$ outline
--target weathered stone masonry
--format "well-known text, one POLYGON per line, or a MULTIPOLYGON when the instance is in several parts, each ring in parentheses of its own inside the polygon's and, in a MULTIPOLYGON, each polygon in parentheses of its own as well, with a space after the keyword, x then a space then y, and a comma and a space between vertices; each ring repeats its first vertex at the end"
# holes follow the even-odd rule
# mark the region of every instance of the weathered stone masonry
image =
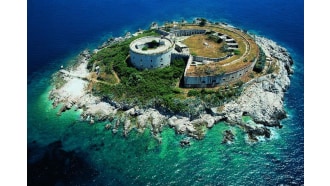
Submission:
POLYGON ((171 40, 167 38, 155 37, 151 36, 153 37, 144 37, 133 41, 130 45, 130 58, 132 65, 139 69, 146 69, 159 68, 167 66, 169 66, 171 61, 171 54, 174 48, 174 44, 171 40), (153 41, 154 40, 163 44, 162 45, 155 49, 146 50, 142 50, 142 49, 146 43, 153 41))
POLYGON ((184 80, 184 86, 188 88, 198 88, 213 87, 221 85, 224 85, 231 82, 236 81, 244 75, 252 70, 257 59, 255 59, 255 60, 251 65, 247 66, 246 67, 236 71, 228 73, 213 75, 215 76, 186 76, 186 72, 185 71, 184 80))
MULTIPOLYGON (((155 30, 163 37, 146 37, 138 39, 134 41, 130 44, 130 55, 131 61, 134 66, 139 69, 143 69, 158 68, 162 67, 169 66, 171 62, 175 59, 182 58, 187 61, 187 65, 184 74, 184 87, 190 88, 194 88, 213 87, 223 85, 230 83, 239 79, 244 75, 252 70, 257 60, 257 58, 249 65, 243 68, 233 72, 216 74, 214 75, 192 76, 187 75, 187 71, 190 66, 195 64, 192 63, 199 62, 203 64, 213 62, 218 62, 227 59, 233 55, 228 55, 223 57, 217 58, 210 58, 202 56, 193 56, 189 54, 179 53, 181 52, 175 52, 174 48, 179 46, 172 40, 173 36, 179 37, 182 36, 189 36, 197 34, 205 34, 207 30, 197 29, 175 30, 168 32, 167 31, 160 29, 155 30), (154 50, 153 49, 144 51, 140 49, 146 42, 150 42, 152 40, 162 41, 164 45, 158 49, 154 50)), ((238 45, 234 39, 226 35, 219 33, 213 33, 225 41, 229 47, 234 49, 238 47, 238 45)))

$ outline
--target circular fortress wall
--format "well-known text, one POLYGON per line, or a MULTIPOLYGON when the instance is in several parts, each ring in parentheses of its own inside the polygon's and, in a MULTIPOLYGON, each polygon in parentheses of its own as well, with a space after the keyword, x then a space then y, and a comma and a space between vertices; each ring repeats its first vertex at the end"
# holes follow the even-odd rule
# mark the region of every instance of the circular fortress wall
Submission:
POLYGON ((145 37, 134 40, 130 45, 130 60, 133 66, 137 68, 138 69, 147 69, 158 68, 162 67, 169 66, 171 61, 171 54, 173 50, 174 46, 174 43, 169 39, 164 37, 160 37, 150 36, 149 37, 145 37))

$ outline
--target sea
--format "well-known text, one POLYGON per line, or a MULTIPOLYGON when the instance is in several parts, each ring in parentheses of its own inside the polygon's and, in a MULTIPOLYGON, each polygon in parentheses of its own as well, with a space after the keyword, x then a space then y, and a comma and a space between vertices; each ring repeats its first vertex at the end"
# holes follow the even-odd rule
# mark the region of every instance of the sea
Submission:
POLYGON ((232 185, 304 185, 304 0, 299 0, 220 0, 168 0, 164 1, 154 0, 69 0, 28 0, 27 5, 27 185, 181 185, 232 185), (248 143, 246 134, 240 129, 223 122, 218 123, 208 132, 203 140, 192 140, 190 147, 182 148, 178 142, 186 136, 176 134, 173 129, 165 127, 162 133, 162 143, 158 144, 147 129, 143 134, 133 131, 127 137, 104 130, 104 123, 89 124, 79 119, 81 111, 68 110, 60 116, 56 114, 60 107, 53 109, 52 103, 48 98, 51 87, 51 75, 59 70, 61 65, 66 67, 74 63, 76 56, 85 49, 93 50, 109 38, 123 36, 127 32, 135 33, 139 29, 148 29, 151 23, 155 22, 161 25, 169 21, 193 20, 198 17, 202 17, 212 21, 223 22, 244 29, 251 33, 269 38, 288 50, 294 61, 294 74, 290 76, 291 85, 285 93, 284 104, 288 117, 281 121, 283 129, 272 129, 272 137, 257 143, 248 143), (235 134, 237 139, 231 144, 221 144, 223 130, 231 129, 235 134))

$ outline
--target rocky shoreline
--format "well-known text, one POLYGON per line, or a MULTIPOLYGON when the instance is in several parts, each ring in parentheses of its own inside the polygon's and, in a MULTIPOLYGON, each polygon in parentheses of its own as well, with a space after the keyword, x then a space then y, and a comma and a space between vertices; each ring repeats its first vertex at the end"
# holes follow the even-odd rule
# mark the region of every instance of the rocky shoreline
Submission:
MULTIPOLYGON (((204 106, 198 118, 191 118, 179 115, 163 113, 153 108, 142 109, 135 105, 130 106, 124 103, 119 103, 112 100, 102 100, 102 98, 93 95, 86 89, 90 80, 90 74, 87 69, 88 60, 92 56, 88 50, 84 51, 79 55, 76 66, 68 70, 62 69, 54 75, 63 81, 63 85, 58 88, 54 87, 49 94, 49 99, 53 101, 53 107, 55 108, 61 105, 58 115, 66 110, 73 109, 82 109, 81 118, 93 125, 97 121, 109 121, 104 126, 106 130, 111 130, 113 134, 118 133, 119 126, 123 128, 123 136, 128 136, 129 132, 134 129, 142 133, 146 128, 150 128, 153 137, 161 143, 161 133, 164 126, 168 126, 172 128, 179 134, 183 134, 190 137, 184 139, 180 142, 181 146, 190 145, 189 138, 203 139, 207 130, 211 128, 220 121, 225 121, 231 125, 240 127, 247 133, 249 142, 257 142, 259 137, 269 138, 272 135, 269 127, 274 127, 283 128, 279 121, 287 117, 283 104, 284 94, 290 83, 289 75, 293 73, 292 66, 293 62, 287 50, 268 39, 257 36, 255 38, 257 43, 264 51, 267 57, 271 59, 269 63, 277 63, 278 69, 277 71, 251 80, 244 85, 244 89, 241 95, 236 99, 225 104, 221 109, 216 107, 212 108, 207 112, 204 106), (242 116, 250 116, 253 122, 243 122, 242 116)), ((225 131, 222 143, 230 143, 234 141, 234 134, 230 131, 225 131)), ((124 37, 129 39, 129 36, 124 37)))

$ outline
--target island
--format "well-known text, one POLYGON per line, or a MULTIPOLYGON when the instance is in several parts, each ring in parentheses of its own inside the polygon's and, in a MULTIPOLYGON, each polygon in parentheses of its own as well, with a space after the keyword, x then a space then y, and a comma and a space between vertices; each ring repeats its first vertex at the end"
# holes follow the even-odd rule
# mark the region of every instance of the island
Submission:
MULTIPOLYGON (((104 130, 127 137, 132 130, 142 133, 147 129, 155 139, 161 143, 161 134, 164 127, 168 126, 174 129, 177 134, 186 137, 180 142, 180 146, 189 146, 191 139, 201 140, 212 127, 222 121, 233 127, 239 127, 246 133, 248 142, 254 143, 263 138, 270 138, 272 134, 270 127, 282 128, 280 121, 287 117, 283 103, 284 95, 290 84, 290 76, 293 72, 293 61, 286 49, 269 39, 249 33, 226 23, 208 21, 204 18, 197 18, 189 24, 186 20, 167 22, 161 26, 153 22, 148 30, 140 30, 133 34, 129 33, 122 37, 110 38, 100 46, 92 51, 86 49, 78 55, 74 65, 61 69, 53 75, 52 82, 53 88, 49 94, 49 98, 53 103, 54 108, 60 107, 58 115, 69 109, 81 110, 81 119, 91 124, 105 123, 104 130)), ((233 131, 227 130, 222 135, 223 139, 219 144, 229 144, 235 141, 235 135, 233 131)))

